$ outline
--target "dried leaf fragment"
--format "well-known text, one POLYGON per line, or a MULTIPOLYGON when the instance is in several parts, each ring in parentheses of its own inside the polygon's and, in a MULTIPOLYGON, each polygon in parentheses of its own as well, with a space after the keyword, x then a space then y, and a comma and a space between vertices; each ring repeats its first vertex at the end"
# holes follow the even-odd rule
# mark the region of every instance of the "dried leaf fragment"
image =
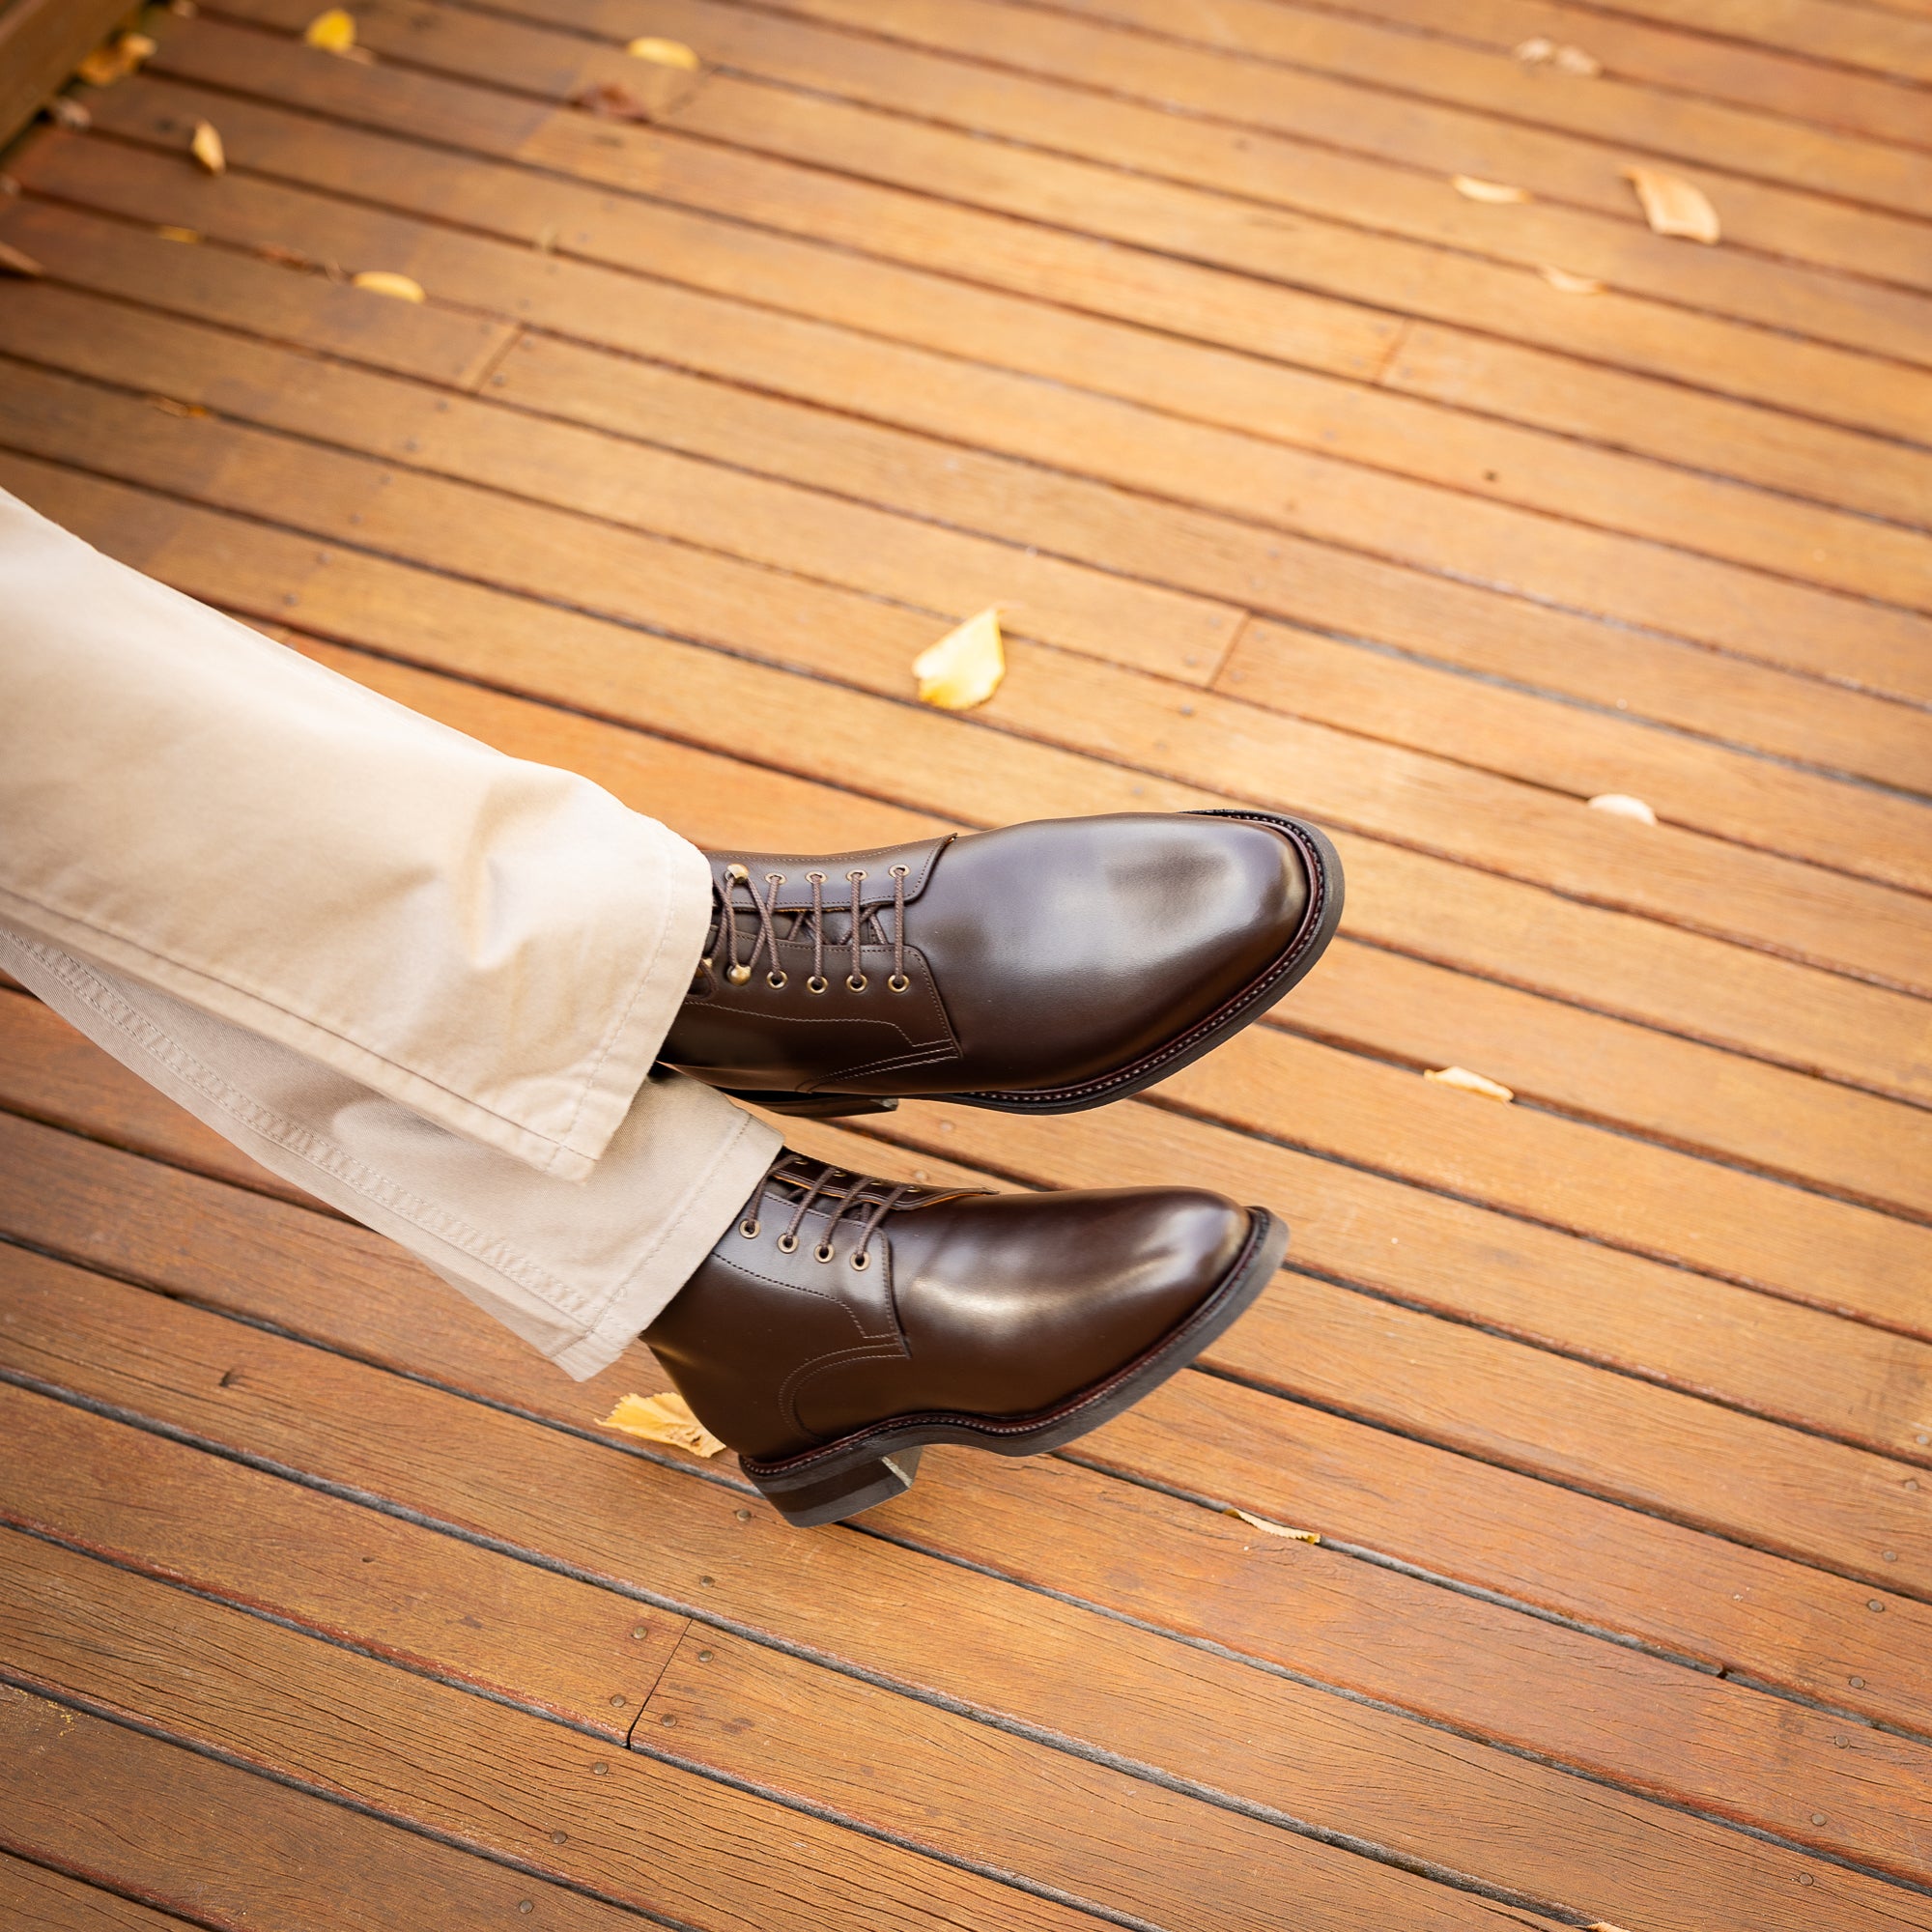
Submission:
POLYGON ((200 233, 189 228, 173 225, 161 225, 155 230, 157 238, 173 242, 188 244, 197 244, 203 240, 200 233))
POLYGON ((999 624, 999 606, 980 611, 913 661, 920 701, 945 710, 967 711, 990 698, 1005 676, 1006 665, 999 624))
POLYGON ((1620 171, 1632 184, 1641 205, 1648 225, 1655 233, 1713 243, 1720 240, 1720 226, 1714 206, 1699 188, 1680 178, 1643 167, 1629 166, 1620 171))
POLYGON ((397 272, 383 270, 363 270, 350 277, 354 286, 392 298, 415 303, 422 303, 426 298, 422 287, 412 278, 397 272))
POLYGON ((1592 295, 1604 292, 1605 284, 1598 280, 1554 267, 1546 265, 1539 268, 1538 271, 1544 280, 1559 292, 1571 295, 1592 295))
POLYGON ((346 53, 355 45, 356 31, 355 19, 345 9, 331 8, 311 19, 303 31, 303 41, 309 46, 338 54, 346 53))
POLYGON ((44 273, 43 267, 34 258, 5 242, 0 242, 0 273, 37 279, 44 273))
POLYGON ((699 1423, 684 1399, 674 1392, 646 1397, 632 1394, 622 1397, 600 1425, 638 1438, 685 1449, 704 1458, 715 1456, 727 1446, 699 1423))
POLYGON ((204 406, 187 404, 173 398, 157 394, 151 394, 145 398, 154 407, 170 415, 185 418, 196 417, 206 417, 211 413, 204 406))
POLYGON ((226 163, 224 147, 219 133, 212 124, 204 120, 196 123, 190 146, 192 156, 206 171, 213 175, 225 173, 226 163))
POLYGON ((1425 1080, 1460 1091, 1507 1103, 1514 1100, 1514 1091, 1499 1083, 1463 1067, 1453 1065, 1439 1069, 1425 1070, 1423 1076, 1425 1080))
POLYGON ((58 96, 48 102, 46 110, 57 125, 72 131, 83 131, 92 127, 92 113, 82 102, 68 96, 58 96))
POLYGON ((1574 45, 1558 43, 1548 38, 1538 36, 1520 43, 1513 50, 1516 59, 1529 67, 1548 66, 1566 74, 1586 77, 1602 73, 1602 64, 1584 50, 1574 45))
POLYGON ((689 45, 671 40, 645 37, 631 41, 624 51, 631 57, 688 71, 695 71, 701 66, 698 57, 689 45))
POLYGON ((1463 175, 1452 177, 1452 185, 1458 193, 1471 200, 1495 205, 1527 203, 1533 198, 1528 191, 1515 185, 1491 182, 1463 175))
POLYGON ((601 118, 646 122, 651 116, 650 105, 618 82, 606 81, 584 85, 570 96, 571 104, 601 118))
POLYGON ((148 36, 135 32, 125 32, 96 48, 83 59, 76 70, 79 78, 91 86, 107 87, 132 71, 156 51, 156 43, 148 36))
POLYGON ((1321 1540, 1319 1532, 1290 1527, 1276 1523, 1238 1508, 1231 1508, 1228 1513, 1253 1527, 1274 1537, 1312 1544, 1319 1544, 1321 1540))
POLYGON ((1657 817, 1655 811, 1645 801, 1633 795, 1618 793, 1605 793, 1593 796, 1586 802, 1589 808, 1614 816, 1626 818, 1648 825, 1656 825, 1657 817))

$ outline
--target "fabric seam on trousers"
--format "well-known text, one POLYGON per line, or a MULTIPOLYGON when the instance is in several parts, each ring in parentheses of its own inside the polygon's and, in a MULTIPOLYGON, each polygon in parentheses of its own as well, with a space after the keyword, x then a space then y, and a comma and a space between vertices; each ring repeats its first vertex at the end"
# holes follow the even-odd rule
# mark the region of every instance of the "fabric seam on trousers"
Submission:
MULTIPOLYGON (((550 1150, 546 1172, 567 1155, 573 1162, 591 1159, 568 1143, 588 1099, 594 1076, 611 1055, 648 981, 648 972, 638 979, 621 1015, 607 1034, 590 1073, 561 1076, 581 1087, 568 1127, 562 1135, 530 1124, 355 1038, 342 1028, 293 1010, 275 998, 161 952, 96 922, 46 904, 26 894, 0 887, 0 897, 29 909, 19 923, 43 927, 52 922, 71 924, 139 954, 170 972, 239 994, 301 1028, 310 1029, 403 1077, 447 1097, 450 1101, 550 1150)), ((658 945, 652 955, 653 967, 661 953, 669 925, 668 915, 661 922, 658 945)), ((202 1005, 184 990, 175 995, 202 1005)))
MULTIPOLYGON (((548 1303, 587 1331, 596 1324, 584 1312, 588 1297, 533 1263, 522 1259, 495 1260, 487 1250, 501 1244, 372 1170, 335 1144, 243 1094, 86 971, 80 960, 12 934, 0 936, 34 958, 140 1050, 192 1085, 242 1125, 312 1166, 317 1167, 548 1303)), ((611 1303, 608 1295, 599 1301, 600 1312, 611 1303)))

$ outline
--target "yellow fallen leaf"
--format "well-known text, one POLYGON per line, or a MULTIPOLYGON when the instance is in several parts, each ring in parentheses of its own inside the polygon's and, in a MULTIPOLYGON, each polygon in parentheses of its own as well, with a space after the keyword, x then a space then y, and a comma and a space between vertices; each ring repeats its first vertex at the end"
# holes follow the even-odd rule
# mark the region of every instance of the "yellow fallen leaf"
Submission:
POLYGON ((1529 192, 1512 185, 1500 184, 1462 175, 1452 178, 1452 185, 1457 192, 1471 200, 1495 205, 1527 203, 1533 198, 1529 192))
POLYGON ((195 126, 189 151, 205 170, 213 175, 221 175, 226 169, 225 152, 220 135, 212 124, 206 121, 198 121, 195 126))
POLYGON ((31 278, 42 276, 44 272, 43 267, 32 257, 5 242, 0 242, 0 273, 31 278))
POLYGON ((1253 1527, 1274 1537, 1318 1545, 1321 1540, 1320 1534, 1312 1531, 1292 1528, 1269 1521, 1239 1508, 1233 1508, 1228 1512, 1253 1527))
POLYGON ((955 712, 970 709, 989 699, 1004 678, 1006 668, 996 605, 979 612, 913 661, 920 701, 955 712))
POLYGON ((156 228, 156 233, 158 238, 174 242, 190 244, 199 243, 202 238, 199 232, 188 228, 172 225, 163 225, 156 228))
POLYGON ((397 272, 379 270, 365 270, 355 274, 351 279, 354 286, 410 302, 422 303, 426 295, 420 285, 412 278, 397 272))
POLYGON ((93 50, 79 65, 76 71, 79 78, 93 86, 103 87, 110 85, 131 71, 156 52, 157 44, 148 36, 134 32, 126 32, 93 50))
POLYGON ((628 55, 659 65, 690 71, 696 71, 700 65, 698 56, 686 44, 670 40, 646 37, 630 41, 625 50, 628 55))
POLYGON ((1538 271, 1544 280, 1560 292, 1572 295, 1590 295, 1603 292, 1605 285, 1600 281, 1551 266, 1541 266, 1538 271))
POLYGON ((1720 238, 1719 220, 1712 204, 1699 188, 1679 178, 1643 167, 1630 166, 1621 170, 1625 178, 1632 183, 1651 230, 1658 233, 1715 244, 1720 238))
POLYGON ((638 1438, 685 1449, 708 1459, 727 1446, 699 1423, 683 1398, 673 1392, 647 1397, 633 1394, 622 1397, 600 1425, 638 1438))
POLYGON ((208 416, 210 412, 204 406, 185 404, 176 399, 157 394, 151 394, 145 399, 154 407, 171 415, 184 418, 208 416))
POLYGON ((1656 825, 1657 819, 1655 811, 1645 801, 1633 795, 1617 793, 1605 793, 1593 796, 1587 801, 1589 808, 1611 815, 1630 819, 1648 825, 1656 825))
POLYGON ((319 14, 309 21, 303 32, 303 42, 310 46, 334 53, 345 53, 355 45, 356 32, 355 19, 345 9, 333 8, 319 14))
POLYGON ((1515 1096, 1513 1091, 1497 1082, 1461 1066, 1452 1065, 1441 1069, 1425 1070, 1423 1076, 1425 1080, 1481 1096, 1511 1103, 1515 1096))

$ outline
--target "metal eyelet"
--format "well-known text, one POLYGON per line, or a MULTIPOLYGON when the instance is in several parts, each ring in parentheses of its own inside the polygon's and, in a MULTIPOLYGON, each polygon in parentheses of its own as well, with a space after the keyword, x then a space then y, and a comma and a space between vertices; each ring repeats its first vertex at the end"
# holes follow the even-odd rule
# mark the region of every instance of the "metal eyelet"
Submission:
POLYGON ((870 1262, 869 1252, 862 1251, 854 1254, 851 1259, 850 1265, 854 1270, 863 1272, 869 1267, 870 1262))
POLYGON ((741 1221, 738 1231, 743 1237, 750 1239, 755 1239, 761 1232, 761 1224, 756 1218, 741 1221))
POLYGON ((821 1264, 830 1264, 835 1258, 835 1251, 830 1243, 821 1243, 813 1249, 813 1259, 821 1264))
POLYGON ((852 869, 845 875, 849 881, 864 881, 867 875, 864 869, 852 869))
POLYGON ((776 1244, 780 1252, 789 1255, 797 1251, 798 1241, 795 1235, 787 1233, 780 1236, 776 1244))
POLYGON ((910 868, 903 864, 891 867, 891 876, 903 877, 909 875, 910 868))
POLYGON ((735 882, 749 882, 750 875, 748 870, 742 864, 732 863, 725 867, 725 875, 728 880, 735 882))
POLYGON ((745 984, 752 978, 750 965, 735 964, 728 968, 725 977, 733 984, 745 984))
POLYGON ((857 977, 848 976, 845 982, 850 990, 856 993, 863 993, 867 987, 869 982, 867 977, 862 975, 857 977))
POLYGON ((911 982, 908 977, 896 973, 889 977, 887 983, 890 990, 895 993, 903 993, 909 990, 911 982))
POLYGON ((823 883, 828 876, 822 872, 816 871, 809 871, 806 875, 808 882, 823 883))
POLYGON ((829 981, 816 974, 808 978, 806 984, 809 992, 816 995, 825 993, 828 989, 829 981))
POLYGON ((788 982, 788 977, 784 972, 778 970, 768 971, 766 978, 767 984, 774 989, 782 989, 788 982))

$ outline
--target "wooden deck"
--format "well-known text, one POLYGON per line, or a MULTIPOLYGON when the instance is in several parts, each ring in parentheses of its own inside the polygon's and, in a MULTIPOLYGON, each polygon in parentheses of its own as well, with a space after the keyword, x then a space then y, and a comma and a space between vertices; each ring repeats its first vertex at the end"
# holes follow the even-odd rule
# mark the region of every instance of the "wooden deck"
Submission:
POLYGON ((202 0, 141 74, 91 95, 92 130, 40 129, 14 151, 0 237, 46 270, 0 288, 0 483, 115 553, 361 680, 516 753, 575 766, 702 841, 823 848, 1034 816, 1244 800, 1331 827, 1350 869, 1345 937, 1275 1017, 1138 1103, 1044 1122, 925 1104, 801 1144, 871 1170, 1060 1186, 1200 1179, 1286 1213, 1290 1267, 1198 1370, 1064 1456, 1016 1464, 939 1450, 910 1496, 840 1529, 790 1532, 724 1468, 623 1444, 595 1426, 615 1394, 664 1385, 643 1350, 585 1388, 535 1361, 396 1249, 288 1194, 13 990, 0 999, 0 1922, 58 1928, 972 1930, 1885 1932, 1932 1927, 1932 5, 1926 0, 505 0, 358 4, 362 62, 300 44, 315 0, 202 0), (1007 606, 1011 672, 983 712, 954 719, 911 702, 910 658, 964 614, 1007 606), (1649 234, 1620 169, 1635 162, 1701 185, 1724 223, 1717 247, 1649 234), (1514 1089, 1510 1106, 1421 1079, 1456 1064, 1514 1089), (1593 77, 1512 55, 1536 36, 1602 62, 1593 77), (696 48, 695 75, 624 54, 645 33, 696 48), (370 269, 414 277, 422 306, 347 285, 370 269), (213 179, 185 151, 206 119, 231 163, 213 179), (1654 827, 1585 808, 1606 791, 1647 800, 1654 827), (1459 195, 1455 175, 1528 189, 1512 205, 1459 195))

